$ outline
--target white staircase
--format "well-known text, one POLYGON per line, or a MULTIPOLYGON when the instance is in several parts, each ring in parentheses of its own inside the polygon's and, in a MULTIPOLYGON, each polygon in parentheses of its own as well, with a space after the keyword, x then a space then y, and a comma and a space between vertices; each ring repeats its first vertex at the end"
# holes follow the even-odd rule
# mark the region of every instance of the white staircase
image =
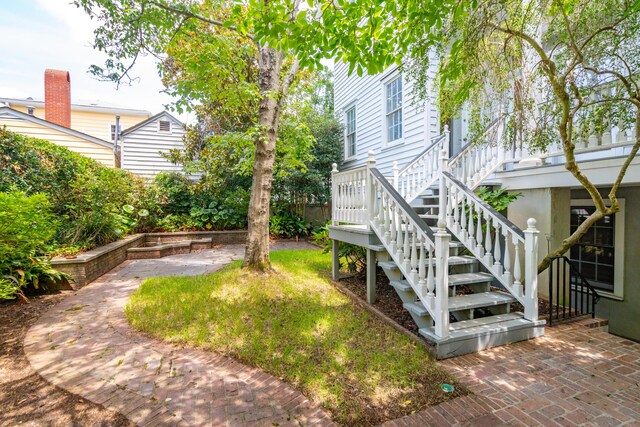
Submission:
MULTIPOLYGON (((371 260, 377 259, 403 303, 418 326, 420 334, 435 345, 437 357, 444 358, 464 354, 503 344, 532 338, 544 334, 544 321, 538 321, 537 304, 537 233, 534 220, 529 220, 529 229, 522 231, 476 196, 472 191, 500 166, 504 152, 497 146, 468 147, 449 163, 445 147, 448 137, 446 130, 444 136, 437 139, 402 171, 394 166, 394 176, 390 181, 377 170, 372 152, 366 167, 338 173, 334 164, 333 183, 333 220, 336 227, 363 227, 373 233, 382 245, 369 246, 371 260), (512 312, 511 307, 516 301, 524 308, 523 312, 512 312)), ((376 275, 368 273, 368 281, 376 275)))

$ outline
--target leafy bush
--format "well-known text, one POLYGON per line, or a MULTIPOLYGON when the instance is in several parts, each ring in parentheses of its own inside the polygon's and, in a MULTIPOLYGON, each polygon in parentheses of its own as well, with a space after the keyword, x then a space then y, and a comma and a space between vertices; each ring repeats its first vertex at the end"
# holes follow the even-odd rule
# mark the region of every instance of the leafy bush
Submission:
POLYGON ((56 232, 58 223, 51 211, 51 205, 47 198, 44 194, 35 194, 28 196, 21 192, 0 193, 0 280, 0 298, 14 298, 16 294, 24 298, 21 289, 27 286, 39 288, 42 280, 60 278, 61 274, 53 270, 44 256, 49 249, 52 239, 56 232))
POLYGON ((504 188, 491 189, 485 186, 481 186, 476 192, 477 195, 497 211, 502 212, 507 209, 508 205, 519 198, 523 193, 508 193, 506 189, 504 188))
POLYGON ((123 206, 127 204, 135 206, 136 210, 151 208, 141 205, 141 201, 149 201, 145 194, 148 190, 142 179, 122 170, 109 168, 93 160, 47 141, 26 137, 0 128, 0 192, 22 191, 28 194, 42 193, 47 195, 51 205, 51 211, 59 220, 60 225, 54 238, 55 244, 68 253, 70 248, 87 249, 114 241, 127 232, 133 231, 123 214, 123 206))
POLYGON ((309 222, 299 216, 285 210, 278 210, 272 214, 269 221, 269 230, 272 235, 285 238, 296 238, 308 236, 312 228, 309 222))
MULTIPOLYGON (((341 242, 339 246, 338 254, 340 262, 340 269, 345 269, 351 273, 362 272, 366 266, 366 248, 342 242, 341 242)), ((332 242, 329 236, 328 224, 312 234, 312 239, 315 244, 323 247, 323 253, 331 252, 332 248, 332 242)))
POLYGON ((247 223, 247 215, 249 196, 249 191, 238 189, 232 193, 221 194, 200 183, 196 183, 179 173, 165 173, 157 176, 154 183, 155 191, 160 195, 161 209, 166 214, 157 221, 157 227, 170 231, 183 230, 223 230, 244 228, 247 223))

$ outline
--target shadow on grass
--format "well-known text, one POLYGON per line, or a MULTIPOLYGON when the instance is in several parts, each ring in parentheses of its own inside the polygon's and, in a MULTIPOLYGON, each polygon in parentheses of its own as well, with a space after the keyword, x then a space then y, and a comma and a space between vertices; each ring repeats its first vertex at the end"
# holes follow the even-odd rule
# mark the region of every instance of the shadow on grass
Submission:
POLYGON ((205 276, 153 279, 146 281, 132 297, 126 310, 128 318, 134 327, 173 342, 181 342, 219 352, 266 371, 290 383, 332 412, 334 421, 348 425, 371 425, 402 416, 465 393, 465 389, 459 385, 457 394, 446 394, 440 388, 441 384, 453 382, 452 378, 436 364, 431 354, 360 307, 334 288, 326 278, 330 257, 317 251, 285 251, 271 254, 276 274, 258 275, 239 269, 239 263, 235 263, 218 272, 205 276))

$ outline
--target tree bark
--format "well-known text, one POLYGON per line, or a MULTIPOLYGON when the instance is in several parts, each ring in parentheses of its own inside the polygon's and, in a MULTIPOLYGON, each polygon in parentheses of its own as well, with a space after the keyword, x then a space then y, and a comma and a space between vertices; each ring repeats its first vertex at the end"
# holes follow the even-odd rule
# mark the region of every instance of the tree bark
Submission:
POLYGON ((269 245, 269 232, 270 198, 272 186, 280 110, 279 100, 280 92, 280 72, 282 55, 268 47, 261 47, 259 51, 259 83, 262 96, 258 120, 261 130, 255 140, 255 156, 253 170, 252 187, 248 213, 248 232, 243 263, 243 267, 261 271, 270 270, 269 245))

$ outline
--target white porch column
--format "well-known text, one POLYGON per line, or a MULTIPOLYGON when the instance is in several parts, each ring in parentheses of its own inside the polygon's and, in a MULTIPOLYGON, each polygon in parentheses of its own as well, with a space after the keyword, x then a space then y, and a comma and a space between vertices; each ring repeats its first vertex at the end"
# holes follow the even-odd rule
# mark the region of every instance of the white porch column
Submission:
POLYGON ((530 217, 527 222, 528 228, 524 231, 525 237, 525 295, 524 318, 531 321, 538 321, 538 238, 539 232, 536 227, 536 220, 530 217))
POLYGON ((337 225, 338 222, 336 216, 337 206, 339 202, 338 185, 334 176, 339 172, 337 168, 337 164, 333 162, 332 167, 332 176, 331 180, 332 184, 332 191, 331 195, 332 199, 331 201, 332 211, 332 215, 331 219, 333 225, 337 225))
MULTIPOLYGON (((443 222, 441 223, 446 224, 447 195, 447 189, 445 181, 442 173, 448 170, 448 164, 447 151, 443 148, 440 152, 440 160, 439 183, 439 202, 438 223, 443 222)), ((444 224, 442 228, 446 227, 444 224)))

